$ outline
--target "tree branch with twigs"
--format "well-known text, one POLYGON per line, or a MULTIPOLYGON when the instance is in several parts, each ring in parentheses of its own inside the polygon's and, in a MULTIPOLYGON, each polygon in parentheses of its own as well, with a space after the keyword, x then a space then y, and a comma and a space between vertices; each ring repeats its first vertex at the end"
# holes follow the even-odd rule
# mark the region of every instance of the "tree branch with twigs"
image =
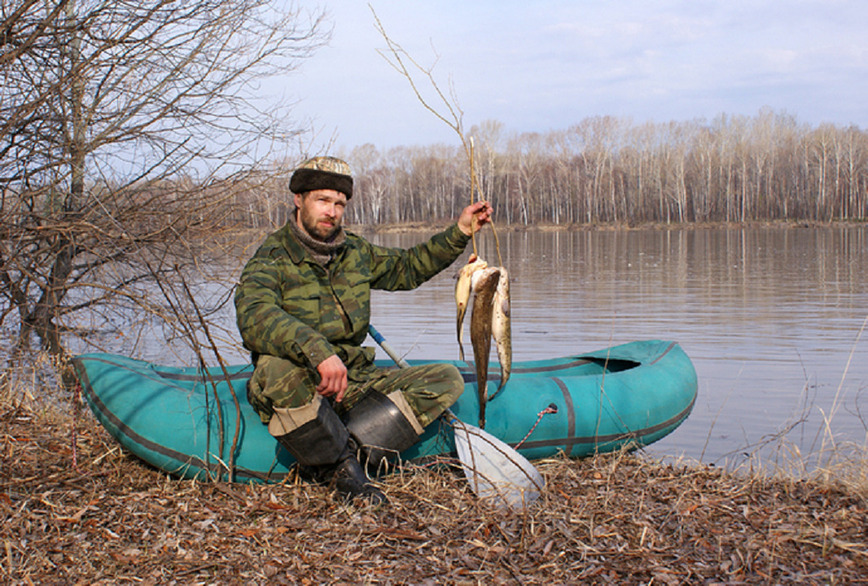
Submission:
MULTIPOLYGON (((375 23, 375 27, 387 44, 387 50, 380 52, 381 56, 403 77, 407 80, 415 96, 422 105, 437 118, 446 124, 458 135, 469 164, 471 184, 470 203, 474 203, 479 189, 474 154, 474 142, 472 137, 466 137, 463 127, 463 113, 456 98, 454 88, 450 92, 451 98, 446 95, 435 78, 433 72, 434 66, 425 68, 399 44, 391 38, 371 5, 369 4, 375 23), (433 91, 436 99, 439 104, 439 108, 425 98, 416 77, 421 77, 433 91)), ((503 265, 499 242, 493 220, 489 220, 495 240, 499 264, 503 265)), ((478 255, 474 225, 471 226, 473 253, 478 255)))
POLYGON ((277 147, 284 149, 300 133, 279 101, 264 103, 260 88, 264 79, 290 71, 328 39, 323 13, 261 0, 204 0, 184 5, 168 0, 26 0, 0 19, 2 95, 0 110, 0 325, 14 332, 16 355, 25 357, 37 337, 42 348, 58 356, 65 352, 64 334, 74 331, 74 317, 81 309, 110 308, 112 303, 129 304, 140 298, 135 285, 168 276, 151 274, 141 261, 142 250, 173 257, 180 267, 196 265, 194 241, 202 235, 219 236, 239 191, 250 187, 277 147))

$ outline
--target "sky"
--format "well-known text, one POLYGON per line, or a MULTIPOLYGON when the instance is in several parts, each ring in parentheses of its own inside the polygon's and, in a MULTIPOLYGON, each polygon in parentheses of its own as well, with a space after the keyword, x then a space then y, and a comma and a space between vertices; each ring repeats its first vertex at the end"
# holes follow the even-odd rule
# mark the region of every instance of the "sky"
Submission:
MULTIPOLYGON (((330 43, 302 62, 296 71, 279 80, 284 94, 296 103, 291 113, 300 120, 311 120, 316 130, 309 152, 328 144, 349 149, 369 143, 379 148, 458 143, 457 133, 423 106, 407 81, 381 54, 388 45, 375 26, 374 11, 389 37, 431 73, 439 88, 454 95, 449 100, 461 109, 464 133, 479 123, 497 120, 506 132, 544 132, 566 129, 589 117, 612 115, 638 123, 712 119, 721 114, 753 116, 763 108, 795 116, 800 123, 868 126, 868 0, 383 0, 321 0, 333 29, 330 43)), ((416 81, 438 112, 445 113, 445 106, 431 95, 432 82, 421 76, 416 81)))

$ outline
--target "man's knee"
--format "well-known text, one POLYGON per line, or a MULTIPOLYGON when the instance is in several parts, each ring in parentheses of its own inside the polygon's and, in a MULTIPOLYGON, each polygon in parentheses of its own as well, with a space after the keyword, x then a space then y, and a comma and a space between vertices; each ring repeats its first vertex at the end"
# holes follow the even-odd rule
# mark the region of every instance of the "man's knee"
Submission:
POLYGON ((415 391, 405 395, 417 414, 417 419, 423 427, 429 424, 448 408, 452 406, 464 390, 464 380, 458 369, 453 364, 436 364, 424 365, 425 372, 421 374, 417 387, 415 391))
POLYGON ((308 369, 297 365, 289 360, 269 355, 260 355, 253 374, 247 385, 248 400, 259 415, 263 423, 268 423, 273 415, 275 409, 295 409, 310 404, 315 395, 315 383, 308 369))
POLYGON ((464 391, 465 383, 463 377, 457 367, 451 364, 441 364, 437 366, 442 367, 443 372, 442 376, 443 384, 442 386, 444 398, 444 402, 448 402, 444 408, 447 408, 455 402, 464 391))

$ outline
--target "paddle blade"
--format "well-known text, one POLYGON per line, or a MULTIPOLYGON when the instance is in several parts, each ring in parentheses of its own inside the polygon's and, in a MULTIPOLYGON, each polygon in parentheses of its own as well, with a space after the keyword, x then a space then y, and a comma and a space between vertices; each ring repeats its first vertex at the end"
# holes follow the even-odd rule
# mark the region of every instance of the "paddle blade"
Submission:
POLYGON ((466 476, 474 492, 478 497, 490 500, 500 506, 506 505, 518 511, 538 499, 545 484, 543 477, 530 462, 501 440, 477 427, 469 425, 453 417, 451 422, 453 426, 456 448, 466 476))

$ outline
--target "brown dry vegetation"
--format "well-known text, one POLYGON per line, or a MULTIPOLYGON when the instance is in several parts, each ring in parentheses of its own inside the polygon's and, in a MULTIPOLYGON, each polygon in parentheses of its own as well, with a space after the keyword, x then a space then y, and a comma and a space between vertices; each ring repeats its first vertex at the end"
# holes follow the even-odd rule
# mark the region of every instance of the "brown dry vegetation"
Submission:
POLYGON ((868 506, 863 489, 809 481, 778 480, 756 475, 739 475, 700 465, 683 466, 649 461, 640 454, 618 454, 577 461, 555 459, 538 463, 549 485, 542 499, 523 513, 492 509, 476 500, 452 468, 410 468, 382 480, 392 506, 377 509, 336 503, 323 487, 300 484, 246 486, 174 480, 124 453, 90 415, 52 417, 0 392, 0 583, 225 583, 526 584, 609 583, 719 584, 764 583, 834 584, 863 582, 868 574, 868 506))

